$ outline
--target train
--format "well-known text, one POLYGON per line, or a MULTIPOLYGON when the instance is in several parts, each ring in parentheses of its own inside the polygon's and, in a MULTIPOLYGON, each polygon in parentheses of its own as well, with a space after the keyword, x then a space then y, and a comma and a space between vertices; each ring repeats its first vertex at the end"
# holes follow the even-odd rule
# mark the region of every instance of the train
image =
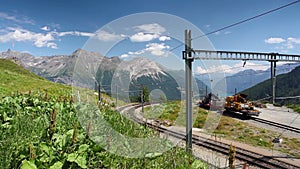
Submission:
POLYGON ((222 107, 224 111, 229 112, 235 113, 237 112, 242 113, 243 116, 259 116, 259 115, 261 112, 254 107, 253 103, 248 101, 247 99, 247 95, 245 94, 240 93, 235 95, 226 97, 225 100, 225 104, 217 104, 221 99, 217 96, 211 93, 210 93, 207 95, 198 103, 199 107, 209 110, 216 110, 221 109, 220 106, 222 107))

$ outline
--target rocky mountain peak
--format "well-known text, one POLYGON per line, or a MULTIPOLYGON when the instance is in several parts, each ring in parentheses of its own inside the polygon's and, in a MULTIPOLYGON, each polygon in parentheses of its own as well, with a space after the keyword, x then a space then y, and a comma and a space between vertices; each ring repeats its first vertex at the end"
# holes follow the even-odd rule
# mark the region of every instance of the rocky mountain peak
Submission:
POLYGON ((163 70, 162 66, 157 63, 150 60, 146 58, 142 57, 137 57, 129 61, 124 61, 122 69, 123 70, 130 72, 130 77, 134 79, 136 79, 143 76, 147 76, 152 78, 155 79, 159 78, 160 75, 166 75, 166 74, 163 70))
POLYGON ((110 58, 111 61, 115 63, 120 63, 121 61, 121 60, 118 56, 114 56, 110 58))

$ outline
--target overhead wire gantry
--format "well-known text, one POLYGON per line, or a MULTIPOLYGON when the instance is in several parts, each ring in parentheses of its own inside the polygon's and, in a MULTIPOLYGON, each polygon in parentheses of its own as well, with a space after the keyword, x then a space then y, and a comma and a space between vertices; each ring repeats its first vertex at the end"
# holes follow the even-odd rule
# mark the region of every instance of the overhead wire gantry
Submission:
POLYGON ((195 60, 241 60, 246 62, 247 60, 258 61, 266 61, 270 62, 271 71, 272 89, 272 103, 275 104, 276 94, 276 63, 280 61, 287 62, 300 62, 300 55, 285 54, 273 53, 249 52, 227 51, 198 50, 192 48, 191 41, 192 41, 191 34, 191 30, 185 30, 185 51, 182 52, 185 63, 185 68, 186 90, 186 130, 187 136, 186 143, 188 152, 192 149, 192 62, 195 60))

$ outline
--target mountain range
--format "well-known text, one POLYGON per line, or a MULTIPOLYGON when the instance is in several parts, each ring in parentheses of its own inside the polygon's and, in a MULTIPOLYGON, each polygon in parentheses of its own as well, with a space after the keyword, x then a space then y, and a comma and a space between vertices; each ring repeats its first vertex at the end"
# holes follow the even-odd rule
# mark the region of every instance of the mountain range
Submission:
MULTIPOLYGON (((23 67, 38 75, 50 80, 56 82, 93 89, 95 88, 95 84, 101 84, 101 90, 107 93, 111 93, 115 92, 113 86, 117 85, 119 89, 118 92, 120 98, 123 95, 138 95, 142 84, 144 84, 150 91, 157 89, 163 92, 168 99, 180 99, 181 95, 180 88, 176 79, 172 75, 177 74, 176 76, 181 76, 172 71, 165 68, 157 63, 153 62, 146 58, 141 57, 137 57, 129 61, 124 61, 115 56, 116 57, 107 57, 95 52, 91 52, 80 49, 78 49, 70 55, 61 55, 37 57, 31 55, 27 53, 23 53, 10 50, 0 53, 0 58, 11 59, 23 67), (128 93, 128 90, 133 91, 137 91, 128 93)), ((180 84, 184 82, 185 81, 179 82, 180 84)))
MULTIPOLYGON (((235 93, 235 91, 238 92, 242 91, 256 85, 257 84, 266 80, 270 79, 271 73, 270 74, 270 69, 264 70, 265 71, 259 70, 248 69, 243 71, 242 71, 230 76, 228 76, 225 78, 227 86, 227 93, 231 95, 235 93)), ((300 66, 300 63, 287 63, 289 64, 278 65, 276 68, 276 75, 284 74, 289 72, 296 68, 298 66, 300 66)))
MULTIPOLYGON (((185 77, 185 72, 182 70, 170 70, 157 63, 142 57, 137 57, 129 61, 125 61, 116 56, 112 57, 107 57, 95 52, 86 51, 81 49, 76 50, 70 55, 61 55, 36 57, 27 53, 16 52, 9 49, 5 52, 0 53, 0 58, 13 59, 17 63, 27 69, 36 74, 52 81, 72 85, 93 89, 97 84, 101 84, 102 90, 108 93, 114 93, 118 91, 112 86, 118 86, 119 90, 118 89, 119 96, 128 94, 128 90, 132 91, 136 91, 140 90, 140 85, 143 84, 151 91, 156 89, 165 94, 168 99, 179 99, 184 95, 185 77)), ((270 70, 262 71, 257 71, 249 69, 237 73, 233 75, 225 77, 222 81, 226 81, 227 91, 228 95, 234 94, 235 90, 238 92, 242 91, 259 83, 270 78, 270 70)), ((211 82, 206 82, 197 75, 195 77, 196 82, 195 82, 199 89, 200 97, 210 90, 207 86, 211 82)), ((300 64, 292 63, 283 65, 277 66, 277 74, 281 74, 289 72, 300 64)), ((131 92, 129 95, 137 95, 139 92, 131 92)))
MULTIPOLYGON (((300 67, 298 66, 290 72, 289 72, 285 74, 278 75, 276 78, 276 93, 275 93, 277 100, 276 98, 276 103, 283 104, 290 104, 295 103, 300 104, 300 100, 299 97, 294 97, 296 96, 300 96, 300 67), (285 98, 287 97, 292 97, 289 99, 285 98)), ((249 99, 253 100, 257 100, 265 98, 272 96, 272 82, 269 78, 269 80, 264 81, 254 86, 243 91, 241 92, 247 94, 249 99)))

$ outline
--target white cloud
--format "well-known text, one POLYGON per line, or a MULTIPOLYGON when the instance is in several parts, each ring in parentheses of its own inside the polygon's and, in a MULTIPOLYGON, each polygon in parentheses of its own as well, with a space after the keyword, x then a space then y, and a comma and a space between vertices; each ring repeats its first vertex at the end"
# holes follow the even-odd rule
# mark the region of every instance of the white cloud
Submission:
POLYGON ((300 44, 300 38, 294 38, 290 37, 286 40, 289 42, 295 43, 296 44, 300 44))
POLYGON ((12 16, 2 12, 0 12, 0 18, 3 19, 15 21, 16 19, 16 17, 14 16, 12 16))
POLYGON ((196 73, 201 74, 205 74, 209 72, 207 70, 202 68, 203 67, 198 66, 196 69, 196 73))
POLYGON ((149 33, 154 34, 160 34, 166 31, 166 29, 160 25, 156 23, 151 23, 153 24, 147 24, 136 26, 134 28, 136 31, 141 32, 149 33))
POLYGON ((120 34, 111 33, 101 30, 96 32, 96 36, 94 36, 98 39, 102 41, 116 41, 124 39, 126 36, 122 34, 118 35, 120 34))
POLYGON ((51 48, 54 49, 58 49, 58 47, 56 43, 52 42, 48 42, 46 45, 46 46, 51 48))
POLYGON ((119 57, 124 58, 126 58, 130 56, 127 54, 123 54, 119 57))
POLYGON ((55 48, 57 47, 55 43, 51 41, 55 40, 54 39, 54 38, 50 33, 46 34, 42 34, 40 33, 34 34, 34 33, 30 35, 29 34, 29 38, 31 35, 32 40, 33 40, 35 45, 38 47, 48 47, 55 48))
POLYGON ((139 50, 141 51, 132 52, 128 52, 129 55, 139 55, 144 53, 146 51, 143 50, 139 50))
POLYGON ((129 37, 132 42, 148 42, 157 39, 160 41, 172 40, 171 39, 171 38, 167 36, 162 35, 166 30, 164 27, 156 23, 151 23, 153 24, 147 24, 136 26, 133 27, 133 28, 137 33, 134 34, 129 37))
POLYGON ((281 43, 287 41, 285 39, 281 38, 276 38, 272 37, 267 39, 266 38, 265 43, 273 44, 276 43, 281 43))
MULTIPOLYGON (((294 48, 294 44, 292 42, 287 42, 286 44, 284 44, 284 47, 286 47, 287 49, 293 49, 294 48)), ((285 50, 286 52, 288 52, 288 50, 285 50)), ((283 49, 284 50, 284 49, 283 49)))
MULTIPOLYGON (((253 62, 247 61, 244 67, 242 67, 246 69, 261 70, 267 70, 269 67, 269 65, 262 64, 258 64, 253 62)), ((242 64, 241 62, 240 66, 242 64)), ((238 65, 237 63, 236 67, 238 65)))
POLYGON ((155 56, 166 56, 168 55, 168 51, 165 51, 171 47, 167 45, 166 45, 163 43, 150 43, 145 46, 147 47, 143 49, 138 51, 133 52, 131 51, 125 54, 123 54, 122 53, 121 58, 126 58, 132 56, 140 55, 145 53, 147 52, 151 52, 149 53, 155 56))
POLYGON ((58 35, 56 36, 60 36, 60 37, 69 35, 73 35, 73 32, 72 31, 68 31, 66 32, 55 32, 53 33, 58 35))
POLYGON ((143 50, 136 51, 134 52, 130 51, 128 52, 129 53, 123 54, 119 57, 123 58, 127 58, 131 56, 141 55, 141 54, 145 53, 145 49, 141 49, 143 50))
POLYGON ((228 65, 221 65, 219 66, 213 66, 208 69, 203 69, 202 67, 198 66, 197 69, 197 73, 201 74, 214 73, 229 73, 232 71, 230 70, 232 67, 228 65))
POLYGON ((81 32, 75 31, 74 33, 76 34, 74 35, 88 37, 92 37, 96 35, 93 33, 85 32, 81 32))
POLYGON ((276 46, 275 48, 280 50, 285 53, 289 52, 289 50, 294 49, 296 44, 300 44, 300 38, 299 38, 290 37, 286 39, 282 38, 270 38, 265 40, 266 43, 275 44, 280 44, 280 46, 276 46))
POLYGON ((238 63, 231 66, 226 64, 216 66, 212 66, 206 69, 203 68, 199 66, 196 69, 197 73, 201 74, 205 74, 222 73, 233 74, 244 70, 247 69, 252 69, 257 71, 258 70, 267 70, 269 67, 269 65, 258 64, 253 62, 246 62, 245 66, 243 61, 240 63, 238 63))
POLYGON ((48 31, 51 29, 47 26, 43 26, 41 29, 41 30, 48 31))
POLYGON ((146 45, 146 47, 145 51, 147 51, 151 53, 152 55, 159 56, 165 56, 169 53, 168 52, 164 50, 166 49, 168 49, 171 47, 167 45, 166 45, 163 43, 150 43, 146 45))
MULTIPOLYGON (((288 49, 294 49, 294 45, 296 44, 300 44, 300 38, 294 38, 291 37, 287 38, 287 42, 288 43, 284 44, 284 48, 285 47, 288 49)), ((289 50, 284 50, 287 51, 289 50)))
POLYGON ((167 36, 160 36, 159 39, 161 41, 171 40, 171 38, 167 36))
POLYGON ((56 34, 61 37, 64 36, 69 36, 67 35, 76 36, 81 36, 92 37, 96 35, 93 33, 84 32, 74 31, 67 31, 65 32, 54 32, 52 33, 56 34))
POLYGON ((4 42, 3 43, 10 41, 19 41, 17 42, 24 41, 29 41, 33 42, 36 47, 46 47, 57 48, 57 45, 53 42, 54 38, 50 33, 45 34, 32 32, 24 29, 16 28, 8 28, 13 31, 11 31, 6 34, 2 35, 0 35, 0 42, 4 42))
POLYGON ((152 34, 140 32, 139 32, 135 34, 131 36, 130 35, 130 40, 133 42, 147 42, 157 39, 160 41, 164 41, 171 40, 171 38, 167 36, 161 36, 158 34, 152 34))
POLYGON ((35 22, 29 19, 25 16, 22 16, 22 19, 17 18, 16 16, 10 15, 6 13, 2 12, 0 12, 0 21, 1 19, 5 20, 14 21, 12 22, 21 23, 31 24, 33 25, 34 23, 35 22))
MULTIPOLYGON (((52 32, 43 33, 39 33, 30 31, 25 29, 9 27, 4 30, 1 30, 0 38, 0 42, 4 43, 7 42, 11 41, 24 42, 32 42, 35 46, 40 48, 42 47, 46 47, 56 49, 58 48, 57 44, 54 42, 58 40, 58 37, 67 36, 67 35, 76 36, 85 36, 90 37, 95 35, 93 33, 74 31, 62 32, 50 31, 52 32)), ((49 27, 42 27, 43 30, 49 30, 49 27)))
POLYGON ((156 34, 146 34, 142 32, 138 32, 140 33, 137 33, 131 36, 130 39, 132 42, 145 42, 153 40, 157 38, 158 38, 160 37, 156 34))

